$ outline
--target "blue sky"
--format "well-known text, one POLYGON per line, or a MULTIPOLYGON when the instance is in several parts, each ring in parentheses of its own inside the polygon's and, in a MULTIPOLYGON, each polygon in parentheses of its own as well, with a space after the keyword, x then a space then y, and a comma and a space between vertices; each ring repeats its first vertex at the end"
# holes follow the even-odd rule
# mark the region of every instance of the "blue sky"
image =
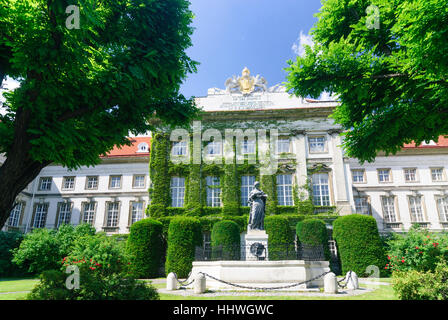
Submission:
POLYGON ((285 81, 286 74, 284 70, 287 59, 295 59, 300 44, 311 40, 306 36, 316 20, 314 14, 318 12, 321 6, 320 0, 191 0, 191 9, 195 15, 193 26, 195 30, 192 36, 193 46, 186 51, 193 60, 200 62, 197 73, 189 75, 182 86, 181 91, 186 97, 195 96, 206 96, 208 88, 216 87, 223 88, 225 80, 233 75, 240 75, 242 70, 246 65, 250 70, 252 75, 260 74, 268 81, 268 87, 285 81))

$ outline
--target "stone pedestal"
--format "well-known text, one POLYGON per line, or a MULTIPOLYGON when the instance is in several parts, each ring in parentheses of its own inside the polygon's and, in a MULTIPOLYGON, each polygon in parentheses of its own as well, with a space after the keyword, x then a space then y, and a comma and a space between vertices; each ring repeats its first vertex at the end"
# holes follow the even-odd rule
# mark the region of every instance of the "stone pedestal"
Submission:
POLYGON ((244 244, 241 251, 241 260, 246 261, 268 261, 268 235, 265 230, 248 230, 246 235, 244 237, 244 244))

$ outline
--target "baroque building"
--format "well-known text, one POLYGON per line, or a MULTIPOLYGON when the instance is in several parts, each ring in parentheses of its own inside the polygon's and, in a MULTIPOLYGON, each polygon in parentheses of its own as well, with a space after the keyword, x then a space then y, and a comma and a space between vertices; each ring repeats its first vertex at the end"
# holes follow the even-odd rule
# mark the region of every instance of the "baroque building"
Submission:
POLYGON ((100 230, 110 233, 129 233, 129 225, 149 214, 152 218, 182 214, 200 216, 243 216, 248 214, 247 196, 256 180, 260 181, 262 190, 268 195, 266 214, 282 214, 290 216, 312 213, 330 220, 340 215, 356 213, 372 215, 376 219, 380 232, 407 231, 414 223, 435 231, 448 229, 448 182, 446 173, 448 161, 448 139, 444 138, 418 146, 411 144, 404 146, 400 152, 392 156, 379 155, 375 162, 362 164, 345 156, 342 147, 341 127, 329 117, 339 102, 333 100, 325 101, 290 96, 281 85, 269 87, 262 76, 252 76, 246 67, 240 76, 234 76, 225 81, 225 89, 213 88, 208 90, 207 96, 196 98, 196 103, 203 111, 200 119, 183 128, 166 128, 153 121, 158 130, 143 137, 132 137, 132 147, 116 148, 102 158, 102 163, 94 167, 70 171, 56 165, 47 166, 19 197, 5 229, 18 229, 26 232, 39 227, 56 228, 62 223, 78 224, 82 222, 90 223, 100 230))

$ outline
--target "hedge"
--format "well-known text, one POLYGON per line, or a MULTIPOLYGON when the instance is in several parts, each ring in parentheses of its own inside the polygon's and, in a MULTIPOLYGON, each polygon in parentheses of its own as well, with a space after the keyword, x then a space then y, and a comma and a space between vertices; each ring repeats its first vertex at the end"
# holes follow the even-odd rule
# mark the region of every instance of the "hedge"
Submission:
POLYGON ((386 257, 378 231, 376 220, 373 217, 359 214, 350 214, 352 215, 342 216, 336 219, 333 223, 333 237, 336 241, 339 255, 341 262, 343 274, 350 270, 354 271, 359 277, 368 276, 366 269, 370 264, 378 267, 383 274, 384 272, 383 266, 386 264, 386 257))
POLYGON ((319 219, 305 219, 297 224, 296 229, 297 236, 300 243, 307 245, 317 246, 322 245, 324 253, 325 260, 329 261, 331 258, 331 254, 329 249, 328 240, 328 233, 325 222, 319 219))
POLYGON ((16 232, 4 232, 0 231, 0 277, 15 276, 23 275, 27 273, 12 262, 13 255, 12 250, 19 247, 21 242, 24 237, 22 233, 16 232))
POLYGON ((218 222, 214 224, 211 234, 212 256, 213 258, 220 251, 222 250, 222 254, 221 258, 224 260, 240 260, 240 232, 238 224, 236 222, 228 220, 224 220, 218 222), (216 247, 222 247, 219 249, 216 247))
POLYGON ((159 268, 161 263, 163 244, 162 238, 163 228, 162 223, 153 219, 144 219, 132 224, 127 242, 127 252, 129 253, 131 261, 131 271, 134 271, 136 277, 143 278, 151 278, 159 276, 159 268))
POLYGON ((295 247, 294 244, 294 235, 291 228, 288 218, 281 216, 267 216, 265 219, 265 229, 269 237, 268 240, 268 250, 269 260, 283 260, 295 253, 294 252, 295 247))
POLYGON ((189 217, 175 217, 169 222, 168 235, 168 245, 165 268, 167 274, 171 272, 176 273, 179 278, 183 278, 187 277, 192 267, 192 263, 195 257, 195 246, 202 246, 202 235, 200 222, 197 218, 189 217))

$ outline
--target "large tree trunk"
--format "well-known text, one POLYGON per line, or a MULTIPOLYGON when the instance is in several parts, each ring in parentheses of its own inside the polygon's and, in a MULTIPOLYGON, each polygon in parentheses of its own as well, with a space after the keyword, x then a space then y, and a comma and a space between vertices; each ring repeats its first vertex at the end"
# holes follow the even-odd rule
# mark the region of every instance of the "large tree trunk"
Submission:
POLYGON ((14 205, 15 199, 20 192, 38 175, 42 168, 48 165, 51 162, 46 162, 42 163, 34 160, 30 157, 30 151, 32 146, 30 143, 31 137, 27 132, 30 115, 29 110, 19 110, 16 114, 14 140, 12 145, 7 155, 7 158, 0 168, 0 230, 7 220, 14 205))

